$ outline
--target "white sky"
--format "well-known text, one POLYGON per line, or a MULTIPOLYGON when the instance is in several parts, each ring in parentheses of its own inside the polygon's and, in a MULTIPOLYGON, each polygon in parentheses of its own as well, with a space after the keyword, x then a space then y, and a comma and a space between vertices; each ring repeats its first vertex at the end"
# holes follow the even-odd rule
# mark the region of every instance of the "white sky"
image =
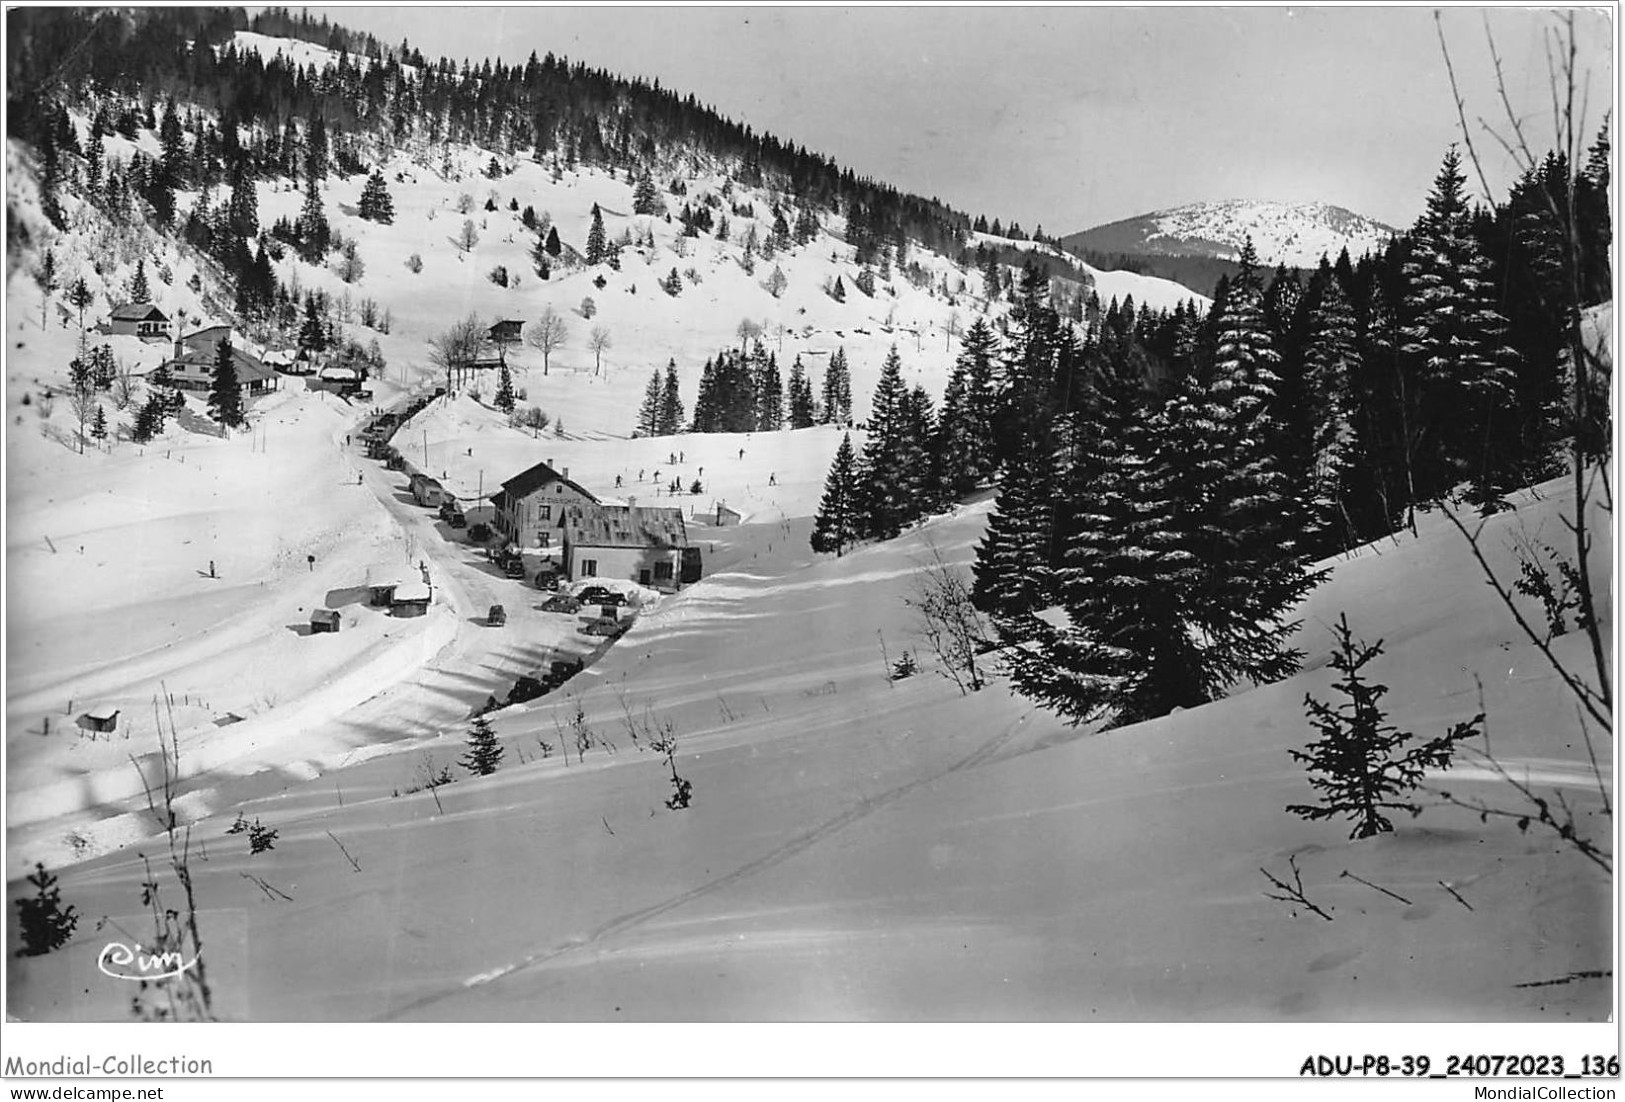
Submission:
MULTIPOLYGON (((1059 234, 1181 203, 1230 198, 1328 201, 1403 228, 1415 219, 1445 149, 1460 133, 1430 8, 1268 7, 1134 8, 1116 7, 449 7, 389 5, 310 9, 397 46, 404 36, 427 56, 522 62, 532 50, 663 83, 751 126, 835 157, 842 165, 966 210, 1059 234)), ((1493 31, 1516 110, 1529 113, 1530 142, 1540 153, 1552 144, 1544 34, 1558 22, 1551 9, 1455 7, 1443 9, 1443 23, 1479 147, 1498 192, 1511 177, 1506 157, 1476 119, 1505 120, 1495 94, 1484 21, 1493 31)), ((1580 148, 1588 147, 1614 94, 1612 13, 1582 8, 1574 13, 1591 94, 1580 148)))

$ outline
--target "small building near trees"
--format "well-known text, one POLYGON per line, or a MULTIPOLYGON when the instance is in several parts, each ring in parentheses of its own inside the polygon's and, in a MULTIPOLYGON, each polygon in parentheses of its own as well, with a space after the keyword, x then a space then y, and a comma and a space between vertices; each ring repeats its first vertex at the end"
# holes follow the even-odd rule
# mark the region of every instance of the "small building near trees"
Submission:
POLYGON ((112 335, 132 335, 144 340, 164 340, 169 338, 170 320, 154 303, 130 303, 117 306, 110 312, 107 330, 112 335))

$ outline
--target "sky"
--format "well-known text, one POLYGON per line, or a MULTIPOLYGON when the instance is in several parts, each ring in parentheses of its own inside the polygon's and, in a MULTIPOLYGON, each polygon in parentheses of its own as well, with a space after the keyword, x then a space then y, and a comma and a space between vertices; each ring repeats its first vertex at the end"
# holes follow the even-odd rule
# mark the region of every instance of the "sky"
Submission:
MULTIPOLYGON (((1328 202, 1401 228, 1415 222, 1445 150, 1462 136, 1430 8, 1268 7, 676 7, 535 6, 457 7, 390 5, 309 9, 396 46, 405 37, 428 57, 523 62, 533 51, 660 83, 756 128, 832 156, 845 167, 967 211, 1059 235, 1182 203, 1238 198, 1328 202)), ((1480 118, 1510 140, 1485 29, 1499 52, 1508 96, 1537 155, 1553 145, 1546 41, 1560 23, 1554 10, 1446 6, 1440 15, 1474 140, 1493 189, 1501 196, 1516 170, 1480 118)), ((1609 11, 1574 8, 1580 80, 1590 82, 1580 149, 1588 148, 1614 95, 1613 49, 1616 33, 1609 11)))

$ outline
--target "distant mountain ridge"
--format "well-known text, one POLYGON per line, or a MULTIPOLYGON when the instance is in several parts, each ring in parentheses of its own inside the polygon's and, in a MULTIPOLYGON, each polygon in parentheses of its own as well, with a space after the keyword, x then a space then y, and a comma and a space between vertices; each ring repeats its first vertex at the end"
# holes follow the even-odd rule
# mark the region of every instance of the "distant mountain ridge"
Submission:
POLYGON ((1398 231, 1347 209, 1324 203, 1289 203, 1260 200, 1227 200, 1193 203, 1094 227, 1062 238, 1063 247, 1074 251, 1131 256, 1186 256, 1235 261, 1245 239, 1250 236, 1262 263, 1312 268, 1323 254, 1333 259, 1346 247, 1353 258, 1383 248, 1398 231))

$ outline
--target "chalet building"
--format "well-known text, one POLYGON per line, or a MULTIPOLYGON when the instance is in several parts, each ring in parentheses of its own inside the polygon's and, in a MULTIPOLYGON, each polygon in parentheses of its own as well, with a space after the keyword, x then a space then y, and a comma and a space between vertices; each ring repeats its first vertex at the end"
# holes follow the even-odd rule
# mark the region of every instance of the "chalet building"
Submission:
MULTIPOLYGON (((174 386, 182 390, 207 391, 212 388, 220 341, 229 339, 232 331, 229 326, 220 325, 206 328, 176 340, 173 357, 164 363, 174 386)), ((279 380, 276 371, 248 352, 245 347, 233 342, 232 347, 232 361, 240 390, 244 399, 277 389, 279 380)))
POLYGON ((430 586, 420 581, 406 581, 398 584, 393 591, 390 602, 391 616, 408 617, 421 616, 427 613, 432 597, 430 586))
POLYGON ((324 389, 343 395, 359 393, 363 388, 364 376, 358 368, 333 365, 321 368, 317 375, 324 389))
POLYGON ((594 577, 627 579, 646 587, 670 591, 680 585, 688 542, 681 509, 595 504, 567 506, 562 531, 564 573, 571 580, 594 577))
POLYGON ((546 463, 539 463, 504 483, 491 500, 495 512, 494 525, 508 542, 522 549, 548 549, 558 545, 566 507, 597 506, 597 501, 591 493, 568 478, 568 470, 561 474, 546 463))
POLYGON ((489 340, 497 345, 519 344, 522 338, 523 320, 499 320, 492 325, 488 331, 489 340))
POLYGON ((110 314, 107 329, 110 334, 136 336, 144 340, 165 340, 169 337, 170 319, 153 303, 132 304, 116 306, 110 314))

